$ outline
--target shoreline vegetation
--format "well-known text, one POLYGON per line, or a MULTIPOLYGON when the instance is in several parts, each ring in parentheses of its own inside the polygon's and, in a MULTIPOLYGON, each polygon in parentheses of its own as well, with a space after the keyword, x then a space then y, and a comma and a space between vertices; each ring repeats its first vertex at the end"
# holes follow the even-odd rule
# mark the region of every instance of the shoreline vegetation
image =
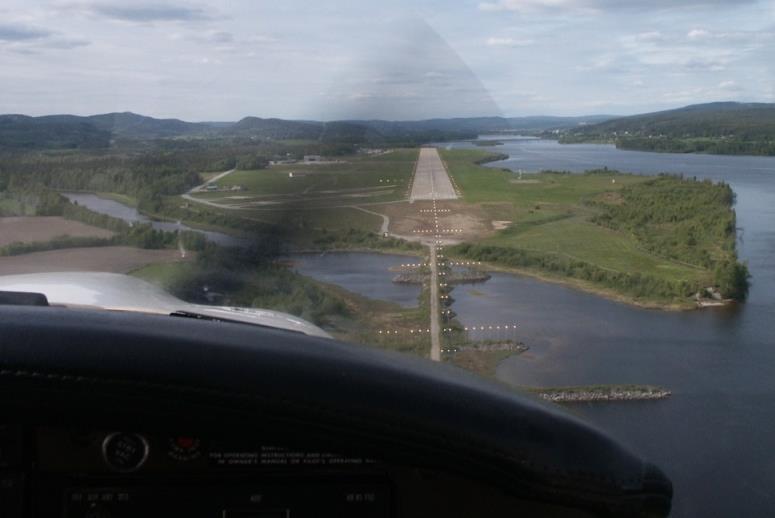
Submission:
POLYGON ((691 299, 676 302, 654 301, 644 300, 618 292, 614 289, 600 286, 588 281, 556 275, 546 271, 522 267, 504 266, 494 263, 483 263, 481 267, 488 272, 521 275, 545 282, 563 286, 601 297, 614 302, 625 304, 642 309, 666 311, 692 311, 698 309, 698 303, 691 299))
POLYGON ((617 149, 661 153, 690 153, 720 155, 767 156, 775 156, 775 142, 766 140, 760 141, 752 141, 720 137, 716 138, 710 137, 676 138, 660 136, 627 136, 623 137, 599 135, 588 136, 574 135, 559 136, 555 135, 548 135, 544 138, 557 140, 561 144, 613 144, 617 149))
POLYGON ((544 137, 559 139, 559 143, 613 143, 619 149, 655 152, 686 153, 701 153, 727 155, 775 156, 775 103, 761 103, 715 102, 688 106, 676 109, 611 119, 594 124, 542 133, 544 137))
POLYGON ((634 175, 606 169, 588 171, 582 175, 547 171, 530 175, 532 182, 513 182, 513 173, 479 166, 485 152, 466 150, 446 150, 443 155, 467 202, 485 204, 492 219, 511 223, 494 234, 448 247, 450 257, 480 261, 493 269, 516 272, 567 284, 613 299, 648 308, 685 309, 745 300, 749 284, 747 265, 737 260, 734 194, 728 185, 667 175, 652 177, 634 175))

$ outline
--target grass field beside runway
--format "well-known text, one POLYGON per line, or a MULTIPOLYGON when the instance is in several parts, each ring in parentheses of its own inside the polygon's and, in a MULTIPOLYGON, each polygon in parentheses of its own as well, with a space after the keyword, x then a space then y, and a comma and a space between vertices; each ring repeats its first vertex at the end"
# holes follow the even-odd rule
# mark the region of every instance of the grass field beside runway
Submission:
POLYGON ((406 198, 418 153, 417 149, 399 149, 380 155, 366 155, 343 158, 340 162, 326 163, 301 163, 272 166, 266 169, 250 171, 237 171, 214 183, 224 191, 196 193, 195 196, 216 203, 248 209, 268 208, 280 204, 303 204, 307 207, 332 206, 394 201, 406 198), (228 190, 238 185, 240 190, 228 190))

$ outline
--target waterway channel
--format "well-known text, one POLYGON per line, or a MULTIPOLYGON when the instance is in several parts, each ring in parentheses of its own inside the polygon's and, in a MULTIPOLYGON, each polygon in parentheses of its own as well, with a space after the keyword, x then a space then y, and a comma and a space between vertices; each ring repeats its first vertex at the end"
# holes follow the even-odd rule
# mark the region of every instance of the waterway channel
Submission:
MULTIPOLYGON (((550 169, 577 172, 602 166, 641 174, 676 173, 730 183, 735 192, 740 257, 748 263, 753 278, 748 302, 736 307, 677 313, 639 309, 554 284, 543 283, 530 278, 498 274, 485 284, 455 289, 455 309, 463 321, 507 319, 519 322, 521 339, 531 346, 530 352, 502 363, 496 375, 504 381, 528 385, 562 385, 612 383, 647 383, 663 385, 673 390, 673 396, 665 401, 577 406, 572 409, 663 467, 676 484, 673 516, 769 516, 775 508, 775 361, 775 183, 775 157, 724 156, 651 153, 619 150, 610 145, 560 145, 553 141, 518 139, 485 149, 507 154, 511 158, 487 166, 527 171, 550 169)), ((469 147, 471 143, 455 143, 452 147, 469 147)))
POLYGON ((129 223, 150 223, 154 229, 171 232, 188 230, 201 233, 210 241, 221 246, 234 247, 247 246, 251 241, 247 239, 243 239, 223 233, 192 228, 179 222, 163 221, 154 220, 140 213, 137 209, 113 200, 104 198, 92 193, 70 192, 62 192, 61 194, 70 200, 93 211, 121 219, 129 223))

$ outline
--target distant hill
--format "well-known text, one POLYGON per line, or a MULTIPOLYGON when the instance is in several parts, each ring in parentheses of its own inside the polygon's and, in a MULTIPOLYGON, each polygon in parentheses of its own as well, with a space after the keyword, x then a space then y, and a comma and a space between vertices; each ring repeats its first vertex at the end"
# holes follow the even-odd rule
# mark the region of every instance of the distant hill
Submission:
POLYGON ((433 119, 413 121, 355 120, 327 122, 288 120, 273 118, 246 117, 237 122, 188 122, 177 119, 159 119, 127 112, 87 116, 59 115, 36 117, 21 115, 0 115, 0 149, 83 149, 106 148, 117 141, 158 139, 197 136, 283 140, 291 139, 323 141, 328 143, 412 145, 425 142, 473 138, 482 133, 511 132, 528 132, 533 133, 556 128, 573 128, 607 119, 610 116, 570 117, 488 117, 433 119))
POLYGON ((677 109, 618 118, 592 125, 567 130, 561 133, 560 142, 569 143, 602 141, 613 142, 622 149, 663 152, 764 155, 775 155, 775 104, 763 103, 716 102, 689 106, 677 109))
POLYGON ((0 149, 91 149, 108 147, 114 139, 152 139, 199 134, 203 135, 220 131, 217 125, 208 123, 192 123, 174 119, 157 119, 128 112, 89 116, 57 115, 34 117, 19 115, 0 115, 0 149))
POLYGON ((317 140, 323 132, 323 124, 316 122, 295 121, 272 118, 262 118, 250 116, 244 118, 230 126, 223 128, 223 132, 227 134, 249 136, 261 138, 284 139, 306 139, 317 140))
POLYGON ((81 117, 62 115, 38 117, 31 117, 23 115, 0 115, 0 149, 41 149, 45 148, 64 149, 86 149, 108 147, 112 135, 107 131, 98 128, 93 124, 81 117))
POLYGON ((434 131, 473 134, 522 131, 527 132, 536 132, 559 128, 569 128, 596 123, 613 118, 609 115, 593 115, 582 117, 532 116, 526 117, 482 117, 466 118, 432 119, 413 121, 382 121, 378 120, 360 121, 353 121, 373 127, 384 133, 401 131, 412 132, 434 131))
POLYGON ((129 138, 159 138, 206 133, 214 130, 214 126, 207 123, 191 123, 176 119, 158 119, 127 112, 111 113, 91 116, 83 118, 95 125, 99 129, 110 132, 114 136, 129 138))
POLYGON ((532 132, 559 129, 567 129, 584 127, 617 118, 612 115, 589 115, 591 116, 571 117, 545 116, 511 117, 507 119, 510 129, 516 131, 532 132))

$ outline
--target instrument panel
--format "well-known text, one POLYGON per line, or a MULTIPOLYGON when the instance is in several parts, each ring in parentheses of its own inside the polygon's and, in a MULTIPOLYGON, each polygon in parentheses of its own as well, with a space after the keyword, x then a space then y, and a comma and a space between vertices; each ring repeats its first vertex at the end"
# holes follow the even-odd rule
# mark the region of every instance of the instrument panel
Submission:
POLYGON ((89 431, 42 427, 27 431, 14 427, 3 427, 2 432, 4 485, 0 516, 62 516, 66 518, 192 517, 247 518, 296 518, 324 516, 387 517, 392 515, 392 486, 389 475, 375 459, 314 450, 284 448, 255 441, 225 441, 208 439, 189 434, 170 435, 125 431, 89 431))
POLYGON ((167 517, 196 518, 304 518, 336 517, 369 518, 447 516, 511 516, 515 515, 590 516, 586 513, 514 497, 494 487, 454 474, 388 462, 366 456, 337 453, 326 449, 282 446, 256 438, 215 438, 188 433, 171 434, 118 430, 86 430, 61 427, 27 427, 0 425, 0 517, 125 518, 167 517))
POLYGON ((38 428, 36 432, 37 454, 39 469, 46 472, 77 471, 93 473, 118 473, 129 474, 141 471, 145 473, 176 473, 256 471, 279 471, 294 472, 318 469, 366 468, 380 464, 374 459, 360 456, 336 454, 331 452, 298 448, 288 448, 265 443, 260 439, 232 439, 222 440, 200 437, 193 434, 168 435, 121 431, 76 431, 53 428, 38 428))

